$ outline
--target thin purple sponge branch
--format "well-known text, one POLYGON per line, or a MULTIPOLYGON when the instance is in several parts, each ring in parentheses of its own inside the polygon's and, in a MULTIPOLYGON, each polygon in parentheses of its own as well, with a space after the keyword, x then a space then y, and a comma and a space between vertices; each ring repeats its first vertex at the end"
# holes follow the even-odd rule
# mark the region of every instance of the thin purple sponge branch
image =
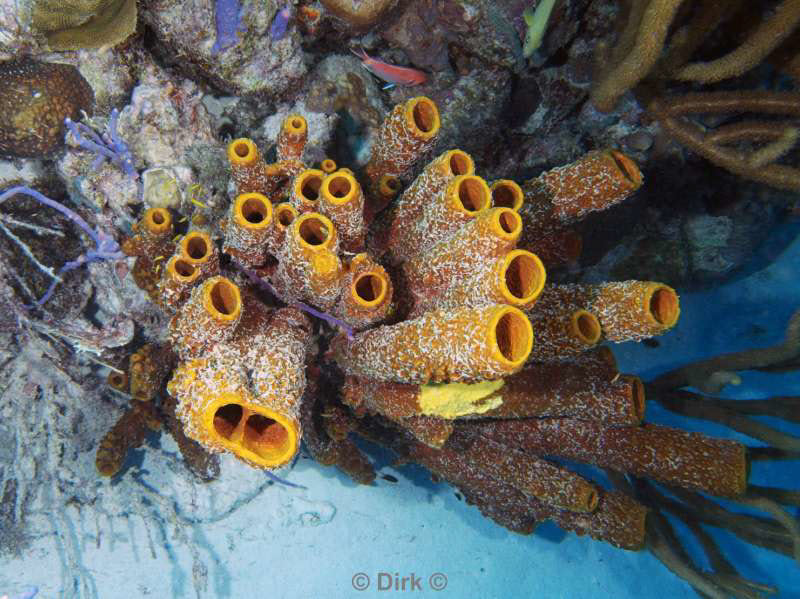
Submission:
POLYGON ((65 119, 65 124, 80 147, 96 154, 96 157, 92 165, 92 169, 96 169, 107 159, 120 168, 129 176, 134 179, 138 179, 138 174, 135 169, 131 152, 127 144, 120 137, 117 130, 119 112, 115 107, 110 114, 108 127, 106 132, 99 134, 93 129, 84 123, 72 121, 69 117, 65 119))
MULTIPOLYGON (((34 189, 24 186, 16 186, 0 193, 0 204, 6 200, 18 194, 24 194, 51 208, 55 209, 82 229, 91 239, 96 246, 89 249, 75 260, 69 261, 62 266, 58 273, 60 275, 89 263, 110 260, 125 259, 126 255, 122 253, 117 243, 112 236, 100 230, 93 229, 81 216, 66 206, 47 197, 34 189)), ((27 308, 40 307, 49 300, 61 279, 59 278, 53 281, 43 296, 27 308)))
MULTIPOLYGON (((299 301, 286 302, 286 303, 324 321, 335 327, 341 328, 349 340, 354 339, 354 333, 353 328, 343 321, 331 315, 316 309, 309 305, 299 301)), ((248 277, 250 281, 268 292, 275 297, 283 301, 283 299, 277 291, 269 282, 262 278, 254 271, 232 260, 231 262, 237 269, 248 277)))

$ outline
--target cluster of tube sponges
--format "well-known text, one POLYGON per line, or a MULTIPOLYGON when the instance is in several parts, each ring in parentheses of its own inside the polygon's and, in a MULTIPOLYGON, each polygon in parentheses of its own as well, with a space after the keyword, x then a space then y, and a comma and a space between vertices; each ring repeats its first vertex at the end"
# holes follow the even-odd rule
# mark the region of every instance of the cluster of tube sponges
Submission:
POLYGON ((438 107, 428 98, 416 97, 394 108, 378 132, 361 183, 354 173, 326 159, 317 170, 302 162, 308 124, 297 114, 287 118, 277 142, 277 162, 268 165, 251 139, 233 139, 227 150, 237 194, 215 231, 193 227, 175 244, 166 210, 147 211, 128 249, 141 260, 154 298, 173 314, 169 338, 180 362, 168 386, 188 435, 212 451, 229 451, 253 465, 271 469, 287 464, 297 451, 305 425, 310 436, 316 400, 308 397, 306 374, 332 363, 345 377, 337 401, 325 400, 329 439, 321 442, 318 430, 308 439, 310 451, 326 463, 348 464, 363 474, 366 462, 346 440, 348 429, 373 437, 366 415, 394 424, 401 435, 379 439, 459 487, 485 514, 513 530, 529 532, 537 521, 551 517, 564 527, 631 549, 643 545, 645 508, 628 496, 608 491, 548 459, 551 455, 591 463, 721 495, 743 493, 746 469, 741 445, 643 423, 645 390, 639 378, 619 373, 603 341, 636 340, 666 332, 679 319, 679 300, 673 289, 657 282, 631 281, 600 284, 546 284, 545 268, 576 259, 581 241, 571 226, 587 214, 621 202, 643 183, 637 166, 616 150, 596 151, 520 185, 510 180, 487 182, 475 174, 471 156, 455 148, 429 161, 412 181, 415 165, 432 149, 439 127, 438 107), (312 355, 312 324, 301 309, 342 325, 323 357, 312 355), (212 233, 222 238, 221 251, 233 258, 240 274, 224 278, 212 233), (288 308, 268 308, 257 296, 254 286, 267 286, 288 308), (161 273, 154 260, 171 253, 161 273))

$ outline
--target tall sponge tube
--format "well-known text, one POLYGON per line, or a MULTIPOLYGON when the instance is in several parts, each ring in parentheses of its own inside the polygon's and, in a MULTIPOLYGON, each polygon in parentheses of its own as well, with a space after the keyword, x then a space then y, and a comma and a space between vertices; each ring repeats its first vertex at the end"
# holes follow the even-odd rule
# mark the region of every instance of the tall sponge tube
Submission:
POLYGON ((533 344, 533 332, 529 320, 521 310, 507 305, 498 304, 477 308, 467 308, 451 311, 430 311, 417 318, 392 325, 383 326, 358 334, 352 341, 341 337, 335 339, 332 348, 332 356, 347 375, 370 378, 375 380, 411 383, 470 381, 498 378, 519 370, 530 354, 533 344))

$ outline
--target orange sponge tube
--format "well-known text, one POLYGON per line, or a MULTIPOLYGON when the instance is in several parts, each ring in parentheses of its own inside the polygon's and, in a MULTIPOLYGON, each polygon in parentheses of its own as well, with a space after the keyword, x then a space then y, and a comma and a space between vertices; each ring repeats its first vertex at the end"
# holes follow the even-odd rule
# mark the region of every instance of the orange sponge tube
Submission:
POLYGON ((302 161, 304 149, 307 141, 308 131, 308 126, 305 118, 297 114, 287 116, 283 123, 277 140, 276 151, 278 161, 285 161, 289 160, 302 161))
POLYGON ((227 156, 231 169, 232 176, 236 186, 237 194, 253 192, 268 194, 268 187, 265 170, 266 165, 256 145, 250 138, 239 138, 231 141, 227 147, 227 156))
POLYGON ((414 226, 425 208, 426 203, 430 202, 432 198, 439 196, 451 180, 460 175, 472 175, 474 171, 474 162, 468 154, 456 149, 445 152, 428 164, 401 196, 392 208, 393 213, 388 236, 388 249, 390 253, 390 257, 396 260, 404 259, 408 253, 402 249, 404 243, 413 233, 414 226))
POLYGON ((465 382, 502 377, 520 369, 530 354, 533 343, 533 334, 529 321, 519 309, 504 305, 494 305, 475 309, 462 309, 450 312, 431 311, 417 318, 359 333, 352 341, 339 337, 332 344, 332 355, 346 374, 383 381, 417 383, 458 381, 465 382))
POLYGON ((343 171, 339 171, 326 176, 321 185, 319 211, 330 218, 334 224, 339 235, 342 248, 349 252, 358 252, 364 249, 365 228, 364 215, 364 198, 361 187, 353 175, 343 171))
POLYGON ((279 264, 276 271, 275 286, 284 298, 309 302, 325 310, 330 309, 338 299, 342 272, 341 263, 337 255, 338 237, 333 223, 325 216, 316 212, 306 212, 293 221, 286 232, 286 238, 279 255, 279 264))
POLYGON ((223 252, 230 254, 239 262, 246 266, 256 266, 264 263, 266 256, 266 244, 271 235, 272 221, 272 205, 264 195, 257 193, 239 194, 232 204, 228 217, 223 252))
POLYGON ((390 277, 383 267, 370 258, 368 254, 363 253, 355 256, 348 266, 347 270, 341 280, 342 293, 340 298, 332 312, 356 330, 361 330, 385 318, 391 306, 393 292, 393 288, 390 277))
MULTIPOLYGON (((410 99, 404 103, 396 105, 383 122, 373 143, 371 157, 365 169, 372 195, 377 196, 377 189, 383 175, 389 175, 402 179, 407 177, 412 166, 423 154, 431 148, 440 128, 440 119, 437 106, 431 99, 424 96, 419 96, 410 99)), ((377 213, 383 206, 373 206, 373 213, 377 213)))
POLYGON ((169 335, 173 348, 182 359, 197 357, 214 345, 231 337, 235 331, 242 313, 242 300, 238 286, 225 277, 217 276, 206 280, 204 284, 194 288, 189 299, 171 321, 169 335))

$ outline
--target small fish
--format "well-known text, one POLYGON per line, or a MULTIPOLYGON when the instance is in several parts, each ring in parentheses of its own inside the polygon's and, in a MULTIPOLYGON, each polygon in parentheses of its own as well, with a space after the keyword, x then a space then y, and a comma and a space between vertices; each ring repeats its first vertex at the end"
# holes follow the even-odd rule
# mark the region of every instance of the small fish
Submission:
POLYGON ((350 51, 362 60, 362 66, 378 77, 392 84, 412 86, 421 84, 427 82, 427 74, 417 69, 397 66, 368 56, 362 47, 357 50, 352 48, 350 51))
POLYGON ((528 8, 523 13, 523 18, 527 28, 523 49, 523 57, 530 58, 541 45, 550 16, 556 0, 543 0, 537 4, 535 10, 528 8))
POLYGON ((382 474, 382 478, 387 481, 393 483, 397 483, 398 479, 395 477, 391 475, 387 474, 382 474))
POLYGON ((272 41, 279 41, 285 36, 288 30, 288 26, 293 16, 294 8, 292 4, 287 4, 277 12, 270 27, 270 37, 272 41))

